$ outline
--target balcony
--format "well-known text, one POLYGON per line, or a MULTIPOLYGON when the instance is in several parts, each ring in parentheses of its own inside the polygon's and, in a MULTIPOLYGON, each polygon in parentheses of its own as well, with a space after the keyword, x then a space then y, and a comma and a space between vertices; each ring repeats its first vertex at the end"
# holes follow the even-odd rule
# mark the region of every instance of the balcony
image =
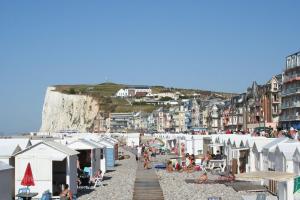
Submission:
POLYGON ((290 115, 288 116, 280 116, 280 121, 300 121, 300 116, 290 115))
POLYGON ((282 92, 282 96, 287 96, 295 94, 300 94, 300 87, 296 87, 298 88, 291 88, 287 89, 282 92))
POLYGON ((300 107, 300 102, 294 102, 290 103, 286 103, 281 105, 281 109, 283 109, 296 108, 300 107))

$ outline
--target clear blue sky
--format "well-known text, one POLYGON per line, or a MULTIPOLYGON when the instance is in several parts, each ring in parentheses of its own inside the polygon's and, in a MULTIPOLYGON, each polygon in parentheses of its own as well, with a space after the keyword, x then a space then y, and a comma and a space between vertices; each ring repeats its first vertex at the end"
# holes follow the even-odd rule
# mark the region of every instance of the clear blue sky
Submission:
POLYGON ((1 0, 0 8, 0 132, 7 133, 38 130, 41 123, 41 115, 45 91, 47 86, 55 84, 100 83, 106 80, 123 83, 173 86, 235 92, 243 92, 255 80, 262 84, 273 75, 282 72, 285 56, 300 49, 300 23, 299 19, 300 1, 259 0, 255 1, 222 1, 177 1, 173 0, 155 1, 127 0, 113 1, 63 1, 59 0, 39 1, 21 1, 1 0))

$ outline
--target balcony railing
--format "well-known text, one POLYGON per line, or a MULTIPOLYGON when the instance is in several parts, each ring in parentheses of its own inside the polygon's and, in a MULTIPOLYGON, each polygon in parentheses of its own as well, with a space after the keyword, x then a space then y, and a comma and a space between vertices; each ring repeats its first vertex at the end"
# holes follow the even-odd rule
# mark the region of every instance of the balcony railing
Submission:
POLYGON ((300 87, 296 87, 298 88, 293 88, 287 89, 282 92, 282 96, 286 96, 294 94, 300 94, 300 87))
POLYGON ((291 108, 300 107, 300 102, 294 102, 292 103, 286 104, 282 104, 281 107, 281 109, 286 109, 291 108))
POLYGON ((280 116, 280 121, 296 121, 300 120, 300 116, 290 115, 288 116, 280 116))

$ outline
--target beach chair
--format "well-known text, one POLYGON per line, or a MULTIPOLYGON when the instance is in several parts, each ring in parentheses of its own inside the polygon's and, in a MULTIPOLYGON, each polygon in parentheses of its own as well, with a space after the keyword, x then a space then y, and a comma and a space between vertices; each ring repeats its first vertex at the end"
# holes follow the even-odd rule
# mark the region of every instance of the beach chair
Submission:
POLYGON ((103 186, 103 181, 104 173, 101 178, 95 178, 94 190, 97 186, 103 186))

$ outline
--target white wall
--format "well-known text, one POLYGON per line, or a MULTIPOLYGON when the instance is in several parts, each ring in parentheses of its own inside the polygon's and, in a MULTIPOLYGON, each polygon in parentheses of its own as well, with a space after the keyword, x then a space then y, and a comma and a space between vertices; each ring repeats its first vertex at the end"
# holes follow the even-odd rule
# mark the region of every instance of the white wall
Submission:
POLYGON ((46 158, 34 158, 36 157, 21 158, 17 156, 16 158, 15 175, 15 194, 17 194, 20 188, 25 188, 21 184, 22 179, 24 175, 28 162, 30 162, 34 180, 35 182, 35 186, 31 186, 30 188, 31 192, 37 192, 40 194, 36 197, 41 197, 42 193, 47 190, 49 190, 52 194, 52 161, 46 158))
MULTIPOLYGON (((37 192, 40 194, 36 197, 41 197, 43 192, 49 190, 52 194, 52 161, 58 158, 64 158, 66 155, 44 144, 41 144, 31 149, 20 154, 15 157, 15 193, 17 194, 19 188, 25 187, 21 185, 21 182, 25 172, 28 162, 30 162, 33 176, 35 182, 35 186, 31 186, 30 189, 33 192, 37 192)), ((75 166, 76 168, 76 163, 75 166)))
POLYGON ((69 187, 71 191, 73 194, 77 194, 77 156, 75 155, 70 157, 67 160, 67 184, 69 184, 69 187))
POLYGON ((0 200, 7 200, 12 199, 13 195, 14 195, 13 188, 13 169, 7 169, 9 170, 4 170, 0 171, 0 200))

